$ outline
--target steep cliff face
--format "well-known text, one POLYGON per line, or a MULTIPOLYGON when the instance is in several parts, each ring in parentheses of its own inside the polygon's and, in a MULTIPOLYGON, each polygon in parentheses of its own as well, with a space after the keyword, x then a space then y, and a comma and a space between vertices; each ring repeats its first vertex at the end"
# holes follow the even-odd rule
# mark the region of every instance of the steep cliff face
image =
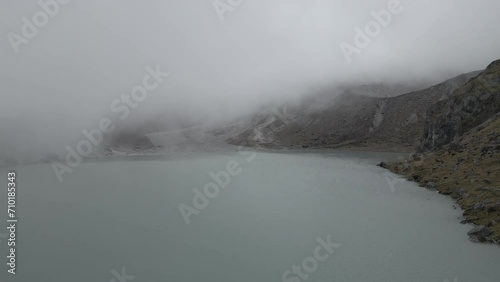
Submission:
POLYGON ((429 151, 450 143, 456 143, 461 135, 489 119, 494 115, 500 111, 500 59, 489 65, 486 70, 455 91, 450 97, 442 100, 431 106, 427 112, 427 116, 423 141, 420 149, 423 151, 429 151))

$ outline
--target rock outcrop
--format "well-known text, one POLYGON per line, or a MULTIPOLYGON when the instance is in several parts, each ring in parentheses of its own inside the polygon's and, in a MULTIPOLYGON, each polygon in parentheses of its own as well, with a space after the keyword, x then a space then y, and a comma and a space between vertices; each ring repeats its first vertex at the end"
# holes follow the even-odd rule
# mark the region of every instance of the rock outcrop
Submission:
POLYGON ((491 240, 490 237, 491 233, 486 226, 479 226, 474 228, 467 233, 471 241, 476 242, 486 242, 490 240, 491 240))
POLYGON ((440 147, 444 145, 457 142, 461 135, 484 122, 500 111, 500 95, 498 95, 500 88, 500 59, 490 64, 484 72, 477 76, 461 87, 450 97, 442 100, 431 106, 427 112, 427 116, 423 141, 420 149, 424 151, 432 150, 440 147))

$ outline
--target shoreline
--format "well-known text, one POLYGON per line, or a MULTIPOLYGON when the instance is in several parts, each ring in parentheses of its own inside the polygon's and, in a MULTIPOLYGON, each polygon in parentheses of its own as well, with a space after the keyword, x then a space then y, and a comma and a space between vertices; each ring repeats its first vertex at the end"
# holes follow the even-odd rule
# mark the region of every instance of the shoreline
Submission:
MULTIPOLYGON (((456 202, 463 212, 464 219, 461 223, 470 223, 478 226, 468 233, 472 242, 492 243, 500 246, 500 188, 474 187, 470 185, 457 188, 453 181, 446 181, 451 175, 446 169, 453 166, 445 164, 455 162, 457 158, 465 159, 462 155, 447 151, 413 155, 407 150, 385 150, 378 147, 371 147, 365 146, 361 147, 353 146, 338 148, 301 148, 297 147, 287 148, 273 148, 256 146, 245 146, 239 147, 228 143, 227 147, 211 151, 201 150, 178 150, 174 152, 167 150, 161 150, 145 152, 134 152, 134 154, 116 154, 97 156, 86 158, 84 162, 108 162, 128 160, 158 160, 167 159, 179 153, 191 154, 195 157, 213 153, 235 153, 241 148, 264 153, 287 154, 331 154, 336 157, 347 158, 363 158, 375 160, 374 164, 404 177, 411 182, 415 182, 421 187, 449 196, 456 202), (440 174, 446 175, 440 179, 435 176, 440 174)), ((33 165, 38 163, 31 163, 23 165, 33 165)), ((47 162, 39 162, 39 164, 47 164, 47 162)), ((499 183, 490 180, 489 183, 499 183)))

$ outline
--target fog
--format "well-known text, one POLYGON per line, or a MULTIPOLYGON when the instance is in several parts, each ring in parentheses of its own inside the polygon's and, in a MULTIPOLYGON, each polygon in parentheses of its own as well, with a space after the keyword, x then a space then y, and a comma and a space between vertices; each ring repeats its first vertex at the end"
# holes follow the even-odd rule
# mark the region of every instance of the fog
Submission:
POLYGON ((350 63, 340 47, 342 42, 355 46, 356 27, 362 29, 375 18, 370 13, 388 9, 388 5, 396 5, 393 0, 251 0, 245 1, 213 0, 150 0, 136 1, 62 0, 52 7, 53 15, 30 39, 23 36, 23 16, 33 23, 33 16, 42 9, 37 1, 2 1, 0 12, 0 62, 0 82, 2 102, 0 106, 0 156, 13 155, 20 158, 35 151, 58 152, 82 138, 81 130, 95 128, 104 116, 115 120, 119 115, 111 110, 112 102, 143 83, 148 67, 170 73, 137 106, 123 122, 139 125, 147 121, 174 120, 184 117, 197 121, 236 117, 268 102, 311 94, 312 89, 332 87, 340 83, 396 83, 428 80, 436 82, 458 74, 484 68, 492 61, 500 57, 500 38, 498 34, 500 2, 488 0, 399 1, 398 11, 366 46, 350 57, 350 63), (25 39, 14 44, 12 33, 25 39))

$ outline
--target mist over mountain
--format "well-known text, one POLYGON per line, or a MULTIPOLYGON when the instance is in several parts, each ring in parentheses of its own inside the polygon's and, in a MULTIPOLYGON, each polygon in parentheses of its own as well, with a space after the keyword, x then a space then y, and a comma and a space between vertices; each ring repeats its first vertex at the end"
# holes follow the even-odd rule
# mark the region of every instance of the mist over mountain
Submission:
POLYGON ((500 1, 488 0, 43 0, 27 1, 4 0, 0 5, 0 167, 4 189, 0 196, 0 220, 8 225, 0 233, 0 249, 6 249, 6 270, 0 271, 0 281, 18 282, 165 281, 245 282, 386 281, 500 281, 500 229, 500 1))
POLYGON ((64 155, 66 146, 74 147, 84 136, 81 131, 97 128, 102 119, 109 118, 117 128, 116 134, 132 131, 140 134, 186 127, 200 123, 219 124, 253 113, 268 104, 281 104, 319 93, 335 95, 342 86, 367 94, 377 92, 386 97, 422 89, 458 75, 482 68, 499 56, 500 39, 497 35, 499 3, 489 0, 410 1, 270 0, 244 1, 221 12, 212 1, 75 1, 41 1, 41 3, 12 1, 4 3, 0 13, 0 32, 5 35, 0 40, 0 84, 3 101, 0 106, 0 157, 20 161, 34 161, 48 154, 64 155), (148 68, 166 74, 158 83, 141 102, 129 106, 124 99, 151 74, 148 68), (377 16, 380 22, 380 31, 361 48, 357 43, 377 16), (347 60, 341 44, 346 43, 360 50, 347 60), (112 109, 127 106, 130 111, 123 120, 124 112, 112 109), (46 21, 36 17, 41 11, 50 14, 46 21), (389 85, 400 85, 391 90, 381 91, 389 85), (388 10, 396 12, 384 18, 388 10))
POLYGON ((257 146, 279 148, 336 148, 350 146, 354 146, 358 149, 366 147, 371 150, 390 150, 397 151, 412 150, 420 140, 427 117, 427 110, 437 102, 451 95, 471 78, 478 75, 481 71, 475 71, 455 77, 428 88, 407 93, 399 86, 383 86, 379 85, 344 88, 339 89, 337 95, 323 95, 311 97, 296 106, 292 104, 283 104, 276 108, 261 112, 252 117, 244 126, 236 126, 240 131, 229 137, 229 142, 247 146, 257 146), (399 93, 399 95, 387 95, 390 93, 399 93))

